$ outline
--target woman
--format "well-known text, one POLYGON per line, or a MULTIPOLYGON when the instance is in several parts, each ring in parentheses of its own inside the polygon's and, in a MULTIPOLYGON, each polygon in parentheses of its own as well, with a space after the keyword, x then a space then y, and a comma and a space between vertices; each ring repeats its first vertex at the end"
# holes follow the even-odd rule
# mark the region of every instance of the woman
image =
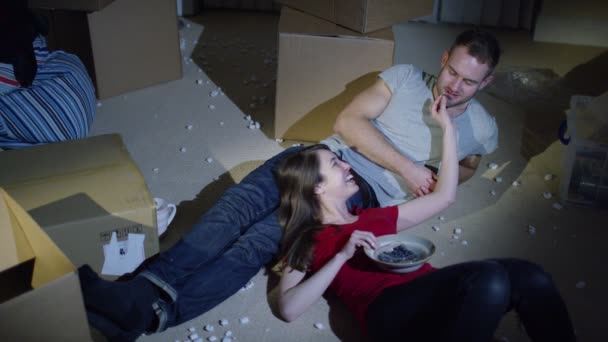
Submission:
POLYGON ((286 230, 283 244, 284 256, 284 267, 279 286, 279 312, 286 321, 294 320, 321 297, 328 288, 334 291, 352 311, 373 340, 383 339, 421 341, 490 341, 503 315, 512 308, 517 311, 528 334, 535 341, 575 341, 573 329, 566 307, 550 277, 539 266, 522 260, 503 259, 469 262, 438 269, 426 264, 416 271, 404 274, 382 272, 364 255, 357 251, 362 247, 376 248, 376 236, 395 233, 413 226, 438 213, 454 202, 458 178, 458 166, 455 129, 446 111, 446 98, 440 95, 431 105, 431 116, 443 129, 443 149, 441 173, 433 193, 394 207, 349 211, 345 201, 358 190, 350 172, 350 165, 340 160, 321 144, 296 153, 283 161, 277 176, 281 197, 279 217, 282 225, 286 230))

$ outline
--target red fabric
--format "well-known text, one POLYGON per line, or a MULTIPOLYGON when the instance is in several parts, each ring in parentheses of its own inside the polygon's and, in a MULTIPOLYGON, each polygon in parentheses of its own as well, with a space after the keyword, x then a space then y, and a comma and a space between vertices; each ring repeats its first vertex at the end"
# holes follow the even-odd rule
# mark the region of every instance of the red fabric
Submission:
MULTIPOLYGON (((432 271, 436 269, 426 262, 420 269, 413 272, 403 274, 386 272, 382 270, 360 250, 341 268, 329 287, 347 306, 355 315, 362 327, 366 331, 365 317, 368 307, 381 293, 385 288, 405 283, 417 277, 432 271)), ((339 226, 331 226, 324 229, 315 236, 317 240, 311 270, 316 272, 341 250, 354 230, 367 231, 373 232, 377 236, 392 234, 396 234, 396 225, 398 213, 398 207, 392 207, 368 209, 360 212, 358 220, 351 224, 339 226)))

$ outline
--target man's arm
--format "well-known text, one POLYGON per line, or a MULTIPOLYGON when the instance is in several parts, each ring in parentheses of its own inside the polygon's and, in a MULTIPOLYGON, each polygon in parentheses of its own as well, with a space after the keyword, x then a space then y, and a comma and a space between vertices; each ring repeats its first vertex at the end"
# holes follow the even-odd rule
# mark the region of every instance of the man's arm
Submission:
POLYGON ((380 116, 390 101, 392 94, 389 88, 382 79, 378 79, 373 85, 356 96, 344 109, 338 116, 334 125, 334 131, 341 136, 348 145, 379 165, 400 175, 408 187, 415 195, 419 196, 429 193, 434 181, 431 171, 421 166, 418 166, 396 150, 387 142, 383 134, 372 125, 369 121, 380 116))
POLYGON ((472 154, 474 155, 469 155, 463 159, 459 163, 459 184, 463 183, 472 177, 475 173, 479 165, 481 159, 481 155, 477 154, 472 154))

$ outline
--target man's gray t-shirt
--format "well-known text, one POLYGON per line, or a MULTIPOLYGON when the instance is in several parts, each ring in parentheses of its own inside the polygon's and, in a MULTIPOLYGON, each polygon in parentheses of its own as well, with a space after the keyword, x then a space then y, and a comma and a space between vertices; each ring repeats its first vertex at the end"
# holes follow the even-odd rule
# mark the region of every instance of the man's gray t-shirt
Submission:
MULTIPOLYGON (((379 74, 393 94, 383 113, 371 122, 386 138, 393 147, 415 163, 419 165, 427 164, 439 168, 442 146, 442 131, 439 125, 430 117, 429 106, 433 98, 432 91, 436 78, 411 65, 396 65, 379 74)), ((398 175, 379 166, 351 148, 336 134, 320 142, 326 145, 340 157, 352 165, 355 171, 371 185, 381 206, 396 205, 412 197, 402 179, 398 175)), ((471 154, 487 154, 493 152, 497 147, 498 132, 495 120, 478 101, 472 99, 464 112, 453 119, 457 131, 458 159, 460 160, 471 154)))

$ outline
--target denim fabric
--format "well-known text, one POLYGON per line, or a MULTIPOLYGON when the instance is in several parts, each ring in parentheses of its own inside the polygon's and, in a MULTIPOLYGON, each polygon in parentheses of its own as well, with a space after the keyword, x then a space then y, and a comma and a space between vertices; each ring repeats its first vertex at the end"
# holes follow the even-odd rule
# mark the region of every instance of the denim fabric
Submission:
MULTIPOLYGON (((278 223, 277 210, 280 198, 274 175, 274 171, 283 157, 302 148, 293 147, 275 156, 253 171, 240 182, 227 190, 219 200, 175 246, 163 253, 140 273, 165 291, 169 297, 160 300, 159 331, 191 319, 209 310, 239 290, 278 252, 282 231, 278 223)), ((363 200, 360 194, 350 200, 349 204, 363 207, 363 200)))
POLYGON ((550 276, 537 265, 523 260, 513 259, 492 259, 457 264, 434 271, 404 284, 385 289, 369 308, 367 315, 367 321, 370 334, 374 340, 402 340, 406 338, 413 341, 490 341, 504 314, 512 309, 516 311, 532 341, 558 341, 571 342, 576 340, 573 328, 566 306, 550 276))

